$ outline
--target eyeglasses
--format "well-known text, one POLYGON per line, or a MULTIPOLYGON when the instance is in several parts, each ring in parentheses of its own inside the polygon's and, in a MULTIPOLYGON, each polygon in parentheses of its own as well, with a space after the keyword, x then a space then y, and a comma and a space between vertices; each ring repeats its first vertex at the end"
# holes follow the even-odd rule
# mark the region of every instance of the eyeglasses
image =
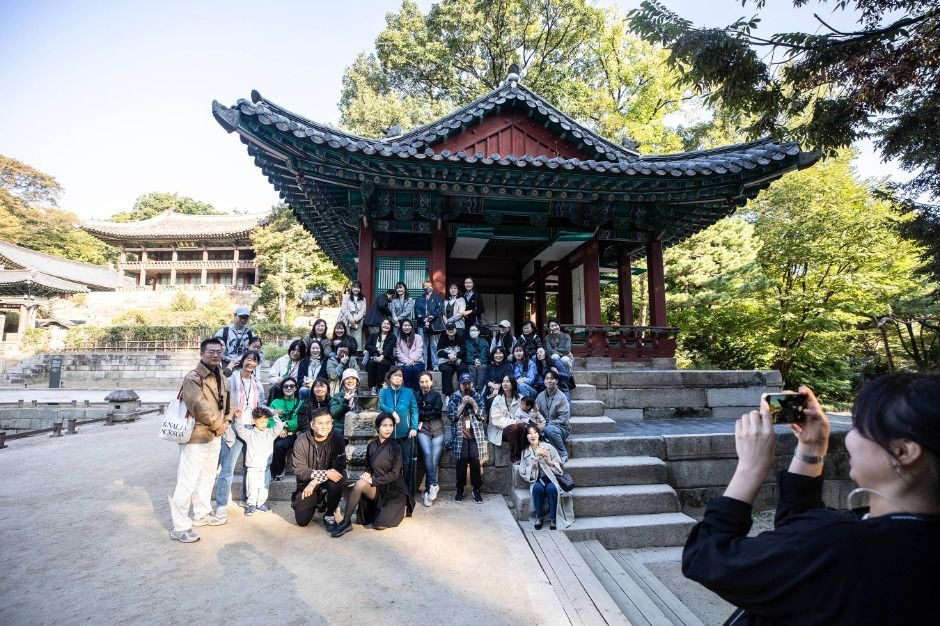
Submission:
POLYGON ((222 350, 207 350, 203 353, 209 356, 217 356, 222 355, 222 350))
POLYGON ((291 390, 296 389, 296 386, 294 385, 284 385, 282 388, 282 389, 287 390, 291 390))

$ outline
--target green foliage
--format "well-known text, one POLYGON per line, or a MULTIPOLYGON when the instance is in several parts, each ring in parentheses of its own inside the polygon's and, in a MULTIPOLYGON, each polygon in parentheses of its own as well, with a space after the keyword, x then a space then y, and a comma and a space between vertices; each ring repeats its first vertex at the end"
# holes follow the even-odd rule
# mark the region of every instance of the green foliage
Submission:
POLYGON ((132 309, 122 313, 114 318, 112 321, 116 326, 135 326, 148 325, 151 321, 153 316, 148 310, 132 309))
MULTIPOLYGON (((940 126, 940 83, 937 79, 936 60, 940 54, 940 11, 935 3, 922 0, 835 0, 835 9, 853 8, 861 15, 859 31, 839 32, 817 17, 821 27, 817 33, 780 33, 761 38, 755 34, 761 20, 758 16, 743 18, 724 28, 698 28, 656 0, 646 0, 628 15, 630 27, 647 41, 670 48, 670 64, 682 74, 683 82, 707 97, 707 102, 748 118, 747 133, 755 137, 768 134, 791 137, 831 156, 860 138, 873 137, 885 160, 894 159, 915 175, 906 188, 914 194, 927 191, 940 196, 940 126)), ((805 5, 805 0, 792 0, 795 6, 805 5)), ((761 9, 765 0, 754 2, 761 9)))
POLYGON ((71 213, 54 208, 62 189, 55 178, 14 159, 0 155, 0 239, 21 246, 73 260, 101 264, 116 260, 118 254, 116 249, 100 241, 76 227, 77 217, 71 213))
POLYGON ((195 311, 197 307, 195 299, 184 292, 180 290, 174 297, 170 305, 170 310, 176 312, 190 312, 195 311))
POLYGON ((445 0, 433 5, 426 15, 410 0, 403 1, 399 12, 386 15, 387 26, 377 37, 375 54, 361 54, 345 72, 340 107, 343 127, 364 135, 378 136, 395 123, 406 129, 427 123, 497 87, 505 78, 512 62, 520 67, 525 85, 598 132, 615 140, 627 136, 649 148, 668 151, 680 148, 679 137, 664 125, 664 117, 678 108, 684 94, 665 62, 666 53, 629 35, 624 27, 622 14, 603 11, 582 0, 546 0, 538 3, 525 0, 445 0))
POLYGON ((110 220, 117 222, 125 222, 146 220, 166 211, 171 210, 177 213, 192 215, 222 215, 223 213, 215 209, 212 204, 193 199, 185 196, 179 196, 175 193, 159 192, 151 192, 138 197, 133 207, 130 211, 115 213, 110 220))
MULTIPOLYGON (((114 325, 106 327, 80 326, 69 329, 65 342, 67 347, 74 349, 82 346, 111 347, 119 347, 125 342, 151 342, 155 341, 187 345, 196 348, 201 340, 214 335, 221 326, 215 325, 178 326, 144 325, 114 325)), ((275 324, 253 324, 252 328, 262 339, 265 345, 273 347, 276 342, 304 336, 307 329, 275 324)))
MULTIPOLYGON (((878 352, 879 328, 872 322, 907 301, 921 321, 936 303, 929 298, 929 284, 920 275, 919 248, 898 234, 897 224, 907 218, 894 205, 876 197, 866 185, 855 180, 846 153, 809 169, 795 173, 777 182, 745 210, 697 234, 666 252, 669 322, 680 327, 679 344, 681 360, 699 368, 779 368, 790 387, 805 382, 834 399, 847 399, 860 373, 873 365, 873 352, 878 352)), ((913 330, 920 354, 935 355, 936 335, 918 325, 913 330)), ((906 354, 898 337, 888 337, 899 355, 906 354)), ((912 355, 907 360, 897 357, 897 366, 918 365, 912 355)), ((906 339, 910 336, 900 318, 896 328, 906 339)))
POLYGON ((272 319, 278 317, 282 306, 285 313, 285 321, 291 320, 300 308, 300 296, 309 289, 316 286, 322 286, 333 292, 341 291, 347 282, 345 277, 320 248, 310 233, 297 223, 292 211, 284 205, 273 208, 271 221, 264 227, 256 229, 251 234, 252 244, 256 254, 256 260, 262 271, 261 284, 255 288, 259 294, 257 305, 263 308, 267 318, 272 319))

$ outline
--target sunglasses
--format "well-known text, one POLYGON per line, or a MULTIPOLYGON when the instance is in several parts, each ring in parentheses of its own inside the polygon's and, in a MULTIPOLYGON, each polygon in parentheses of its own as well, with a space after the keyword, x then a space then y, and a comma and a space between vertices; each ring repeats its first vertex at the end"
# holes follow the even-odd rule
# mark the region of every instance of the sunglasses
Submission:
POLYGON ((281 388, 286 390, 289 389, 296 389, 296 385, 285 385, 281 388))

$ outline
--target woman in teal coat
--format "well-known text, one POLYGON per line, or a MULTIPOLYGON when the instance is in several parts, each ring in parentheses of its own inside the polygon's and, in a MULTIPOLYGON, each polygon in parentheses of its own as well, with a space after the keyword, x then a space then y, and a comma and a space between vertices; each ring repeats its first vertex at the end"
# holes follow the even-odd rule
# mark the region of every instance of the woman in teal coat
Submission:
POLYGON ((402 449, 404 468, 404 477, 409 490, 413 491, 414 447, 419 422, 417 402, 414 393, 410 388, 403 386, 404 378, 402 367, 394 366, 389 371, 386 378, 388 385, 379 391, 379 410, 391 414, 395 420, 395 429, 393 437, 402 449))

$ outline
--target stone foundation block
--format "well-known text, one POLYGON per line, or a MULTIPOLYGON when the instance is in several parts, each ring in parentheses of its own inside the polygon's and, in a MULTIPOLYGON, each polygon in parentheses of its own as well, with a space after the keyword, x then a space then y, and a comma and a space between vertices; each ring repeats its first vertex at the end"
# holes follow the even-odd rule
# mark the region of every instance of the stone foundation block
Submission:
POLYGON ((705 389, 674 388, 662 389, 648 389, 610 389, 604 390, 598 389, 598 398, 602 400, 608 408, 647 408, 700 407, 706 407, 705 389))

